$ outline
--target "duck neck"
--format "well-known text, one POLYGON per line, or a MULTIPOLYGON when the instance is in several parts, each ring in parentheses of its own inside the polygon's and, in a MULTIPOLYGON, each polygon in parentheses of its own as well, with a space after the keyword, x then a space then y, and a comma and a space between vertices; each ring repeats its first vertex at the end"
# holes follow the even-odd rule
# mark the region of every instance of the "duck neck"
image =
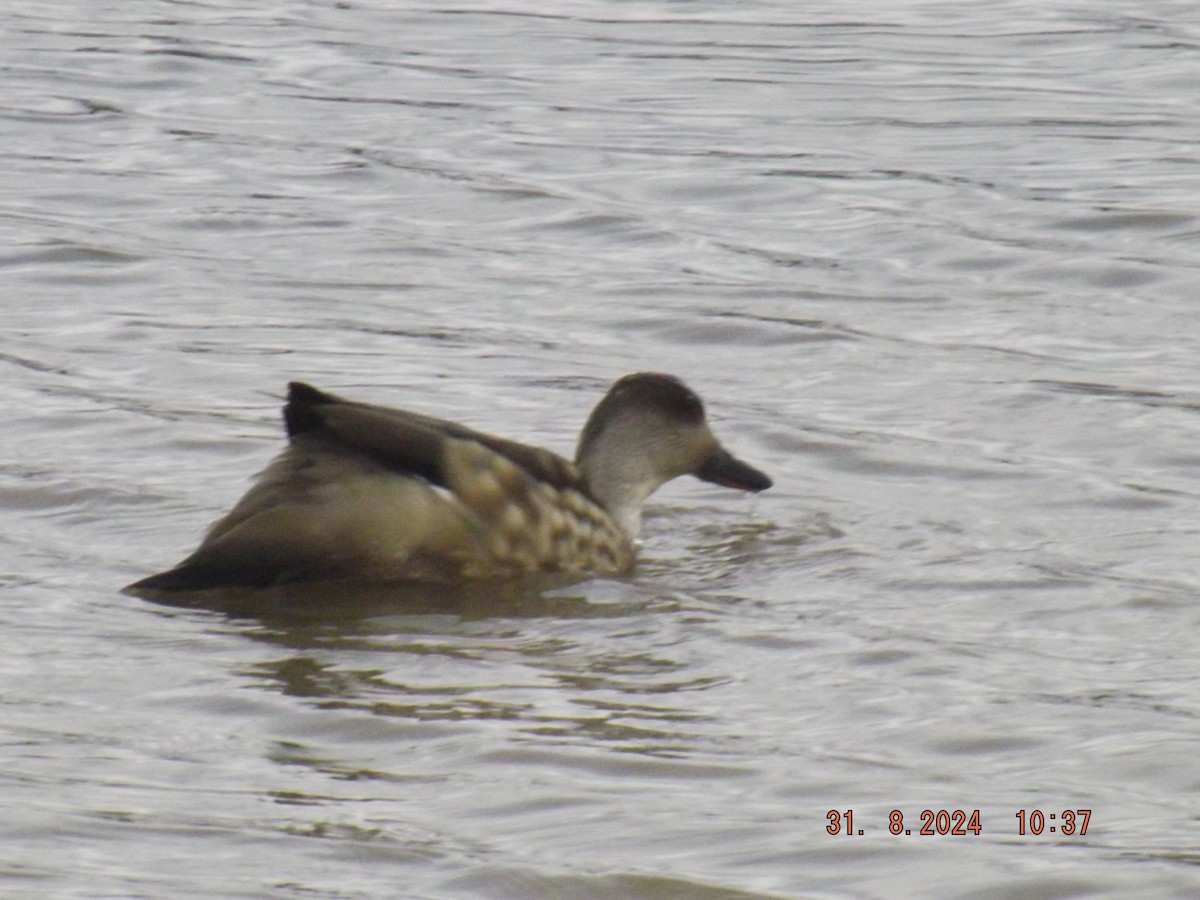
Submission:
POLYGON ((593 496, 607 511, 631 541, 636 539, 640 531, 643 504, 646 500, 661 484, 662 480, 630 466, 628 459, 618 466, 608 453, 598 452, 585 455, 579 463, 579 467, 593 496))
POLYGON ((640 533, 643 503, 650 492, 637 490, 635 485, 610 483, 604 488, 593 486, 589 479, 589 486, 597 500, 601 503, 631 541, 636 539, 640 533))

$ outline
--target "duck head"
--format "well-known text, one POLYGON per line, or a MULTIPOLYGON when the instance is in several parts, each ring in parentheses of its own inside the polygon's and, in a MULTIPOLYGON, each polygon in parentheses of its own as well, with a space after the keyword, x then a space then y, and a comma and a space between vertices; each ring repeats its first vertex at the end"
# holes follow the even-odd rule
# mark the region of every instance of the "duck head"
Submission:
POLYGON ((575 461, 592 493, 632 540, 640 531, 642 503, 665 482, 689 473, 707 482, 756 493, 772 486, 772 480, 764 473, 733 456, 722 447, 707 424, 702 400, 676 377, 657 373, 634 373, 619 379, 594 409, 581 433, 575 461))

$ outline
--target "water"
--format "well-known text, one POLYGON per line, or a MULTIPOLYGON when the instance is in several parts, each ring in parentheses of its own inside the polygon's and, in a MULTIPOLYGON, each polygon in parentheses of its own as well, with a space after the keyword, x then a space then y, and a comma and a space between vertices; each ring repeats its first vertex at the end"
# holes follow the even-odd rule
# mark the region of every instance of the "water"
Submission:
POLYGON ((830 3, 325 4, 16 2, 5 6, 0 103, 4 433, 0 438, 0 642, 0 893, 24 897, 597 897, 1194 896, 1200 892, 1198 586, 1197 189, 1200 21, 1190 3, 830 3), (309 597, 292 609, 176 609, 119 595, 119 586, 177 561, 281 445, 277 406, 286 379, 447 416, 568 451, 587 411, 614 377, 640 368, 675 372, 703 393, 725 444, 775 477, 776 488, 750 500, 692 481, 669 485, 652 504, 638 573, 535 596, 463 596, 437 606, 405 604, 392 595, 309 597), (980 810, 980 834, 920 836, 921 810, 980 810), (1087 835, 1048 831, 1075 809, 1091 809, 1087 835), (850 811, 863 836, 826 833, 829 810, 850 811), (1048 814, 1041 835, 1018 835, 1018 812, 1048 814), (897 808, 911 836, 888 832, 897 808))

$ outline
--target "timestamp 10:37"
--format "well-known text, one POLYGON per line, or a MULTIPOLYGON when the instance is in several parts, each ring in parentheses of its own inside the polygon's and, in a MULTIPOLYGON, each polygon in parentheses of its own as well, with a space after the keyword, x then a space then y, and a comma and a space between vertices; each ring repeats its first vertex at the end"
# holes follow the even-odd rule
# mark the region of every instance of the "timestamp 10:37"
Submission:
MULTIPOLYGON (((962 810, 922 810, 919 817, 921 827, 915 832, 906 825, 903 811, 896 809, 889 812, 888 831, 894 835, 980 835, 984 829, 979 808, 969 812, 962 810)), ((1039 809, 1021 809, 1016 814, 1018 836, 1040 835, 1044 833, 1077 836, 1086 835, 1091 815, 1091 809, 1070 809, 1046 813, 1039 809)), ((853 809, 828 811, 827 816, 828 824, 825 830, 831 835, 864 836, 864 829, 855 829, 853 809)))

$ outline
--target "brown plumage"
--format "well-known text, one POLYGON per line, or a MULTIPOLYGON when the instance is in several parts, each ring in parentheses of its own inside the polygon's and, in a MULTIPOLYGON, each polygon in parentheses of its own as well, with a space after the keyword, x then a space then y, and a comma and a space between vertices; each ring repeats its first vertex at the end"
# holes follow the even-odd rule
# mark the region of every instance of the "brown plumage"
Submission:
POLYGON ((543 573, 615 573, 631 568, 642 503, 661 484, 684 473, 743 490, 760 491, 772 485, 768 476, 729 455, 710 433, 700 399, 675 377, 652 373, 638 373, 621 378, 595 408, 583 430, 574 464, 550 451, 478 432, 459 424, 416 413, 342 399, 297 381, 290 384, 284 416, 290 443, 231 511, 211 527, 198 549, 174 568, 129 586, 136 591, 192 590, 235 585, 262 586, 291 581, 350 577, 369 580, 446 581, 543 573))

